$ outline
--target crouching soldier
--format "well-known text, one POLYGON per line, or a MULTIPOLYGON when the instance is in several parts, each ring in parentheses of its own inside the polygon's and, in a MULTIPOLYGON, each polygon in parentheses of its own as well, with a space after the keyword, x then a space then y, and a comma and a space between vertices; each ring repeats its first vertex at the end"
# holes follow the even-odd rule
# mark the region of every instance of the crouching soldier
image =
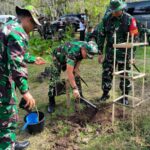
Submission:
POLYGON ((68 42, 55 49, 54 50, 52 56, 53 54, 53 64, 51 65, 51 69, 52 71, 50 80, 48 96, 49 96, 49 101, 48 112, 51 113, 54 111, 55 105, 55 94, 56 96, 55 85, 56 83, 59 79, 61 71, 62 70, 67 72, 68 79, 73 90, 73 94, 75 98, 75 99, 80 98, 81 92, 81 86, 80 82, 79 77, 74 77, 79 74, 75 72, 77 72, 79 71, 79 67, 82 60, 83 59, 89 58, 92 59, 94 54, 97 54, 98 52, 98 48, 96 43, 92 41, 88 42, 76 41, 74 42, 68 42))

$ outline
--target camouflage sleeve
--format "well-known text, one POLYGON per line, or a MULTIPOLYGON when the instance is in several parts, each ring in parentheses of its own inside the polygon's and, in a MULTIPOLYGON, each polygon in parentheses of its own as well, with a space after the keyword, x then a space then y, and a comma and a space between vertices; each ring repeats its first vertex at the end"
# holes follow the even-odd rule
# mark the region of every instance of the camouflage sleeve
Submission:
POLYGON ((75 66, 75 61, 73 59, 69 58, 67 58, 67 64, 69 64, 71 66, 75 66))
POLYGON ((97 36, 97 41, 99 52, 99 54, 102 54, 103 52, 104 44, 106 35, 105 34, 104 22, 104 18, 101 23, 98 25, 98 27, 97 31, 98 29, 97 33, 98 31, 97 36))
POLYGON ((25 64, 24 57, 25 49, 27 45, 26 44, 27 41, 24 41, 22 38, 15 34, 12 34, 8 36, 7 50, 8 56, 8 67, 10 67, 11 71, 12 78, 15 82, 21 93, 22 94, 26 93, 28 90, 29 89, 28 84, 27 78, 28 76, 26 62, 25 64))
POLYGON ((76 58, 75 55, 77 54, 73 53, 69 53, 67 56, 67 58, 66 63, 72 66, 75 66, 76 62, 76 58))
POLYGON ((30 53, 25 53, 24 56, 24 61, 27 63, 34 63, 36 61, 36 57, 32 55, 28 54, 30 53))

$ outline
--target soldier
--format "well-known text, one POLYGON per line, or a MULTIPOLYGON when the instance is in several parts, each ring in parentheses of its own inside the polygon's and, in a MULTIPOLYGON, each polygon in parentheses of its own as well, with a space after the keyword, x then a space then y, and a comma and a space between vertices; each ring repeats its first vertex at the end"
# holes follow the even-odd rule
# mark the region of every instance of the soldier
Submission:
POLYGON ((86 26, 85 25, 84 18, 81 18, 80 20, 79 27, 78 31, 80 31, 80 41, 84 41, 85 36, 85 32, 86 26))
POLYGON ((95 55, 98 51, 97 45, 95 42, 91 41, 87 43, 88 42, 79 41, 76 41, 72 42, 68 42, 63 45, 62 45, 55 49, 54 50, 52 56, 53 54, 53 63, 51 67, 50 66, 51 72, 51 76, 50 80, 48 96, 49 96, 49 101, 48 112, 51 113, 54 111, 55 105, 55 85, 57 81, 59 81, 61 70, 65 71, 66 70, 69 81, 71 86, 73 90, 73 94, 75 98, 76 99, 80 97, 80 95, 82 95, 80 87, 81 86, 77 75, 79 74, 79 67, 82 60, 82 59, 91 58, 92 60, 94 53, 95 55))
MULTIPOLYGON (((108 13, 108 15, 105 15, 98 27, 98 42, 97 40, 99 50, 99 54, 98 59, 99 63, 103 63, 102 84, 103 95, 101 96, 100 101, 106 101, 110 96, 109 97, 109 92, 112 86, 112 82, 113 62, 113 53, 114 55, 113 48, 114 38, 114 34, 116 31, 117 39, 117 43, 121 43, 126 42, 128 32, 136 37, 137 34, 138 36, 138 29, 137 27, 135 18, 123 11, 126 6, 126 3, 121 0, 111 0, 110 5, 110 7, 111 13, 108 13), (105 40, 106 39, 105 57, 103 62, 103 49, 105 40)), ((119 49, 117 50, 116 61, 116 65, 118 65, 118 70, 123 70, 124 68, 125 49, 119 49)), ((128 94, 130 89, 130 82, 127 78, 125 82, 126 84, 124 85, 124 79, 120 77, 120 88, 123 94, 123 91, 125 85, 125 94, 128 94)), ((130 58, 130 54, 128 54, 127 59, 126 69, 129 70, 130 68, 130 63, 129 65, 130 58)), ((125 103, 128 104, 128 100, 129 99, 125 98, 125 103)), ((123 99, 121 99, 120 102, 123 102, 123 99)))
POLYGON ((18 87, 22 96, 26 102, 26 106, 30 109, 34 107, 35 105, 35 101, 29 91, 28 81, 27 78, 28 78, 27 67, 24 59, 24 55, 26 50, 28 46, 28 35, 36 26, 40 24, 38 20, 38 16, 37 12, 33 6, 26 6, 25 8, 21 8, 17 6, 16 5, 16 10, 17 16, 16 20, 11 20, 4 25, 0 32, 0 87, 0 141, 0 148, 3 149, 11 150, 16 149, 22 149, 26 148, 29 144, 28 140, 22 143, 15 142, 16 140, 15 130, 17 126, 18 117, 17 102, 17 98, 15 92, 15 85, 18 87))

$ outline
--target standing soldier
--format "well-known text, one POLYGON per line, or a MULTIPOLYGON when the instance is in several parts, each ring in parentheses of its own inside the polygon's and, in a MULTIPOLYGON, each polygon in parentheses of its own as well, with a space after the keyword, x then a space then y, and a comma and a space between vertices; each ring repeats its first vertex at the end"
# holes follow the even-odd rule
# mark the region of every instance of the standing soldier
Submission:
POLYGON ((27 141, 22 143, 15 142, 16 140, 15 130, 17 126, 18 117, 17 102, 17 98, 15 92, 15 85, 18 87, 22 96, 26 102, 26 106, 24 106, 30 109, 34 107, 35 105, 35 101, 29 91, 28 80, 27 81, 28 76, 26 63, 25 62, 24 55, 28 46, 28 35, 36 26, 40 24, 38 20, 38 16, 37 12, 33 6, 28 6, 24 8, 21 8, 17 6, 16 8, 17 18, 16 20, 11 20, 4 25, 3 27, 0 31, 0 148, 4 150, 22 149, 26 148, 29 144, 27 141))
MULTIPOLYGON (((112 77, 113 69, 113 57, 114 53, 113 48, 114 38, 114 34, 116 31, 117 39, 117 43, 121 43, 126 42, 127 36, 128 31, 130 34, 135 36, 138 35, 138 31, 135 18, 134 18, 130 15, 128 13, 124 12, 124 8, 126 7, 126 3, 121 0, 111 0, 110 5, 110 7, 111 13, 108 13, 108 15, 105 15, 102 21, 99 25, 98 30, 98 42, 97 40, 99 50, 99 54, 98 59, 99 63, 103 63, 102 83, 102 86, 103 94, 100 99, 100 101, 104 101, 108 99, 110 96, 109 97, 109 92, 112 86, 112 81, 113 75, 112 77), (105 57, 103 62, 103 50, 105 39, 106 39, 105 57)), ((116 65, 118 65, 118 70, 122 70, 124 69, 125 49, 117 49, 116 61, 116 65)), ((120 88, 123 94, 123 91, 125 85, 125 94, 128 94, 130 89, 130 82, 127 78, 125 82, 126 84, 124 85, 124 79, 120 77, 120 88)), ((129 70, 130 68, 130 63, 129 65, 130 58, 130 54, 128 54, 127 59, 126 69, 129 70)), ((125 104, 128 104, 128 100, 129 99, 125 98, 125 104)), ((123 102, 123 99, 121 99, 121 102, 123 102)))
POLYGON ((48 95, 49 97, 49 101, 48 112, 51 113, 54 111, 55 105, 55 85, 58 80, 59 82, 59 79, 61 71, 62 70, 67 72, 68 79, 73 90, 73 94, 75 98, 80 98, 80 94, 82 97, 80 81, 78 76, 79 74, 79 67, 82 60, 83 59, 90 58, 92 59, 94 54, 97 54, 98 50, 97 44, 95 42, 91 41, 87 43, 87 42, 80 41, 74 42, 68 42, 60 46, 53 51, 53 63, 50 68, 51 70, 51 75, 49 87, 49 91, 48 95))
POLYGON ((85 32, 86 26, 85 25, 84 18, 81 18, 80 20, 79 27, 78 31, 80 31, 80 41, 84 41, 85 37, 85 32))

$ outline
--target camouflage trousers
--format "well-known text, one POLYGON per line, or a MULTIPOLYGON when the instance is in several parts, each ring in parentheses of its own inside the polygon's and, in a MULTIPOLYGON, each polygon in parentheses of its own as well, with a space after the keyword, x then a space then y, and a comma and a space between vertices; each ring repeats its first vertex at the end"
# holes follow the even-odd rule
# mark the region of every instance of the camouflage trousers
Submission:
POLYGON ((9 86, 5 84, 6 82, 1 81, 0 84, 0 150, 14 150, 15 143, 16 137, 15 130, 17 126, 18 116, 18 112, 16 103, 17 101, 17 99, 15 95, 14 88, 14 84, 13 84, 9 86))
MULTIPOLYGON (((54 61, 53 64, 51 64, 49 68, 50 70, 50 74, 49 89, 48 96, 51 97, 56 95, 55 88, 55 87, 58 81, 59 83, 60 81, 60 75, 62 70, 64 71, 66 70, 61 68, 64 67, 65 69, 65 67, 61 65, 56 61, 54 61)), ((82 95, 82 90, 80 78, 77 76, 76 75, 75 79, 77 86, 81 95, 82 95)))
MULTIPOLYGON (((105 58, 104 63, 103 61, 103 65, 102 68, 103 66, 102 81, 102 90, 107 93, 108 92, 110 91, 112 87, 113 71, 113 58, 107 58, 109 57, 105 58)), ((128 94, 131 88, 130 85, 130 81, 127 79, 126 78, 124 83, 124 79, 122 76, 120 79, 120 86, 119 84, 120 89, 122 92, 123 94, 124 88, 125 85, 125 93, 128 94)), ((118 71, 123 70, 124 70, 124 65, 126 64, 122 61, 116 61, 116 67, 118 67, 118 71)), ((126 70, 130 70, 130 66, 129 61, 127 61, 126 66, 126 70)))

